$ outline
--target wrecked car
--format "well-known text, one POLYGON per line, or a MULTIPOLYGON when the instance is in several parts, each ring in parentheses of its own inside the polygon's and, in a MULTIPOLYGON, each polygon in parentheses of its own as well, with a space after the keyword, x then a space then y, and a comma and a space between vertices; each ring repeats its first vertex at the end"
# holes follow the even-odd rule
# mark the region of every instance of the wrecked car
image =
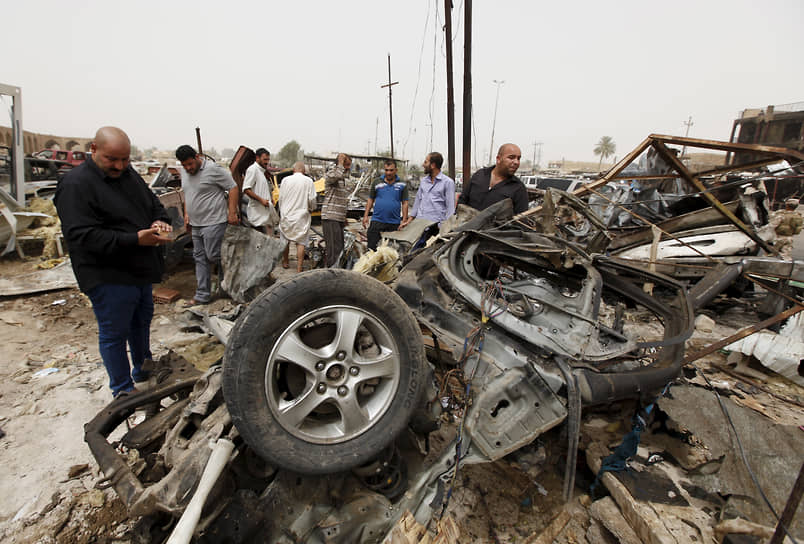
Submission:
MULTIPOLYGON (((615 166, 598 179, 575 188, 570 192, 587 200, 591 209, 601 220, 612 239, 607 251, 614 256, 621 257, 684 281, 693 282, 704 276, 709 268, 726 259, 767 255, 778 256, 775 234, 769 220, 770 212, 778 203, 778 196, 799 185, 804 154, 788 148, 651 134, 615 166), (680 145, 689 150, 726 152, 724 164, 716 167, 690 164, 688 157, 680 158, 678 149, 669 145, 680 145), (791 186, 779 188, 783 183, 791 186)), ((575 223, 575 231, 588 228, 582 218, 557 218, 563 224, 575 223)))
POLYGON ((604 238, 592 237, 586 244, 546 233, 534 222, 526 228, 511 222, 511 204, 506 201, 477 215, 441 242, 421 252, 403 269, 394 291, 369 277, 342 270, 312 271, 268 289, 239 317, 228 340, 223 363, 201 376, 186 363, 169 363, 154 372, 154 387, 139 395, 115 401, 86 426, 86 439, 100 466, 133 515, 178 517, 186 508, 212 451, 206 444, 230 442, 235 456, 222 467, 204 515, 193 529, 199 538, 248 540, 258 534, 271 542, 379 542, 406 509, 425 522, 442 508, 453 473, 463 464, 494 461, 529 444, 556 425, 570 425, 569 459, 577 453, 577 428, 582 406, 653 395, 678 374, 693 310, 681 284, 598 253, 604 238), (461 434, 435 460, 425 465, 424 437, 437 428, 444 410, 462 419, 461 434), (647 342, 631 337, 621 318, 625 303, 642 307, 662 321, 662 336, 647 342), (109 444, 107 437, 135 411, 146 406, 156 413, 109 444), (466 388, 452 400, 442 400, 445 376, 456 377, 466 388), (640 290, 646 280, 666 288, 662 300, 640 290), (114 448, 127 451, 127 463, 114 448))
POLYGON ((544 208, 514 217, 508 200, 480 212, 408 258, 393 288, 355 272, 333 269, 310 271, 268 288, 241 313, 228 336, 223 362, 202 373, 176 356, 163 357, 152 370, 150 387, 141 394, 119 397, 85 426, 86 441, 111 485, 154 542, 171 535, 200 542, 380 542, 407 510, 424 526, 442 515, 452 495, 456 474, 465 465, 490 462, 528 450, 537 438, 563 426, 565 457, 564 495, 569 498, 574 482, 581 410, 630 398, 648 403, 680 373, 694 313, 743 273, 784 280, 804 280, 804 263, 750 257, 718 263, 689 293, 680 281, 651 271, 635 262, 605 254, 612 238, 603 222, 576 196, 549 191, 544 208), (637 336, 625 315, 635 311, 655 324, 655 337, 637 336), (453 425, 452 440, 436 449, 427 438, 443 425, 453 425), (553 220, 570 214, 582 215, 583 228, 553 220), (148 416, 133 428, 126 423, 139 409, 148 416))

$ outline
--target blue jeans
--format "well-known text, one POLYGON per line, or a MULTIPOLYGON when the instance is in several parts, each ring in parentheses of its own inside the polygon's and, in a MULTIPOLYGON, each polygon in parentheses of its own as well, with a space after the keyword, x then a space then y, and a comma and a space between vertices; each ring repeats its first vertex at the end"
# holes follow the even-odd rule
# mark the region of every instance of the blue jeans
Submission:
POLYGON ((86 292, 92 303, 99 330, 99 350, 110 379, 110 387, 115 397, 122 392, 132 390, 135 381, 146 381, 149 375, 141 370, 145 358, 151 358, 150 345, 150 326, 154 311, 151 284, 135 285, 101 284, 86 292), (131 370, 125 344, 128 344, 131 356, 131 370))
POLYGON ((216 263, 220 282, 223 278, 222 269, 220 265, 221 257, 221 246, 228 223, 200 227, 192 226, 193 254, 196 273, 197 287, 194 297, 195 302, 206 303, 211 300, 211 265, 216 263))

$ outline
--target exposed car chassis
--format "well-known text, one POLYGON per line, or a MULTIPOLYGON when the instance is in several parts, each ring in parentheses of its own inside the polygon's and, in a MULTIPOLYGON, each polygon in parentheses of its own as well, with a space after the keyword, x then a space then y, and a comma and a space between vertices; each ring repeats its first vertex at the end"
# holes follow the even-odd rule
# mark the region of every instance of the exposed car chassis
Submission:
MULTIPOLYGON (((180 518, 203 477, 215 443, 230 442, 235 447, 207 498, 199 522, 189 528, 198 542, 380 542, 406 510, 426 525, 442 513, 455 472, 463 465, 493 461, 526 447, 548 430, 566 422, 568 438, 565 496, 572 492, 581 407, 631 398, 648 400, 679 374, 694 310, 726 287, 723 270, 702 282, 691 299, 679 282, 601 253, 607 242, 605 231, 586 232, 579 239, 531 219, 512 219, 511 201, 504 201, 480 213, 431 247, 414 255, 401 271, 394 293, 374 280, 348 271, 312 271, 300 276, 297 285, 274 286, 260 296, 238 320, 228 342, 225 360, 202 375, 182 360, 164 358, 153 372, 151 390, 114 401, 85 427, 87 443, 105 475, 133 516, 180 518), (376 322, 370 300, 305 309, 301 318, 291 316, 275 331, 263 330, 268 347, 240 338, 283 289, 288 295, 320 279, 334 291, 345 281, 374 282, 387 298, 381 302, 410 312, 421 330, 420 350, 426 350, 426 363, 405 382, 417 400, 400 433, 385 426, 388 396, 401 381, 400 370, 416 358, 382 354, 405 339, 393 338, 395 327, 376 322), (273 427, 288 444, 301 444, 297 457, 304 457, 307 436, 310 449, 340 451, 370 434, 377 451, 358 451, 349 470, 329 471, 326 456, 301 460, 290 468, 272 438, 255 431, 262 422, 249 420, 255 402, 275 420, 273 427), (635 338, 624 325, 623 312, 636 306, 656 317, 663 333, 655 339, 635 338), (461 421, 455 441, 440 452, 428 452, 426 435, 437 428, 445 410, 461 421), (264 363, 246 381, 258 383, 253 396, 240 398, 238 374, 254 370, 252 360, 264 363), (381 394, 376 414, 350 428, 358 411, 371 404, 381 394), (118 436, 129 417, 145 408, 151 416, 118 436), (356 313, 360 319, 350 334, 339 320, 356 313), (380 360, 386 369, 361 382, 359 378, 380 360), (350 344, 344 353, 324 354, 330 346, 350 344), (365 350, 365 332, 374 337, 373 353, 365 350), (290 351, 311 362, 288 361, 290 351), (644 283, 653 283, 655 296, 642 291, 644 283), (311 466, 307 474, 299 474, 298 466, 311 466), (304 339, 311 329, 316 343, 304 339), (292 337, 295 352, 285 346, 292 337), (333 317, 321 318, 326 309, 333 317)), ((752 267, 788 278, 802 276, 800 262, 780 271, 778 259, 720 265, 740 272, 752 267)), ((171 525, 153 522, 150 539, 160 542, 171 525)), ((582 210, 578 200, 566 195, 566 204, 582 210)), ((350 462, 339 452, 339 467, 350 462)))

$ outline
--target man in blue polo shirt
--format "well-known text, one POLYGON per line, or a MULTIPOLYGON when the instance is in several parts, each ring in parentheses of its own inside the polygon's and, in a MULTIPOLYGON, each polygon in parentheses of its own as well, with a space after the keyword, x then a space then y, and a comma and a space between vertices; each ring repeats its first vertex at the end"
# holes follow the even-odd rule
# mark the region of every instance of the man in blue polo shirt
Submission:
POLYGON ((377 181, 371 186, 362 223, 364 227, 368 226, 367 239, 367 247, 371 250, 376 249, 382 232, 398 230, 401 222, 408 223, 408 191, 407 184, 399 179, 395 161, 389 159, 385 161, 384 168, 385 176, 377 181), (369 213, 372 213, 370 225, 369 224, 369 213))

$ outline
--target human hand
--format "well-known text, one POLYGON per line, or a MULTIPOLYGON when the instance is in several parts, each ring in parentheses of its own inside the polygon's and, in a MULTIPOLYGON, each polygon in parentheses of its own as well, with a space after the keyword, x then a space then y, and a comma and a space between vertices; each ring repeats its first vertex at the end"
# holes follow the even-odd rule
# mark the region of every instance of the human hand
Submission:
POLYGON ((228 216, 228 224, 233 225, 238 225, 239 223, 239 219, 238 215, 236 211, 229 211, 228 216))
POLYGON ((407 217, 402 220, 398 229, 399 230, 401 230, 405 228, 413 219, 412 217, 407 217))
POLYGON ((364 229, 367 228, 368 224, 368 218, 364 216, 362 220, 362 225, 364 229))
POLYGON ((158 228, 152 227, 151 228, 139 230, 137 233, 138 239, 138 245, 143 246, 158 246, 169 241, 168 238, 160 236, 158 228))

